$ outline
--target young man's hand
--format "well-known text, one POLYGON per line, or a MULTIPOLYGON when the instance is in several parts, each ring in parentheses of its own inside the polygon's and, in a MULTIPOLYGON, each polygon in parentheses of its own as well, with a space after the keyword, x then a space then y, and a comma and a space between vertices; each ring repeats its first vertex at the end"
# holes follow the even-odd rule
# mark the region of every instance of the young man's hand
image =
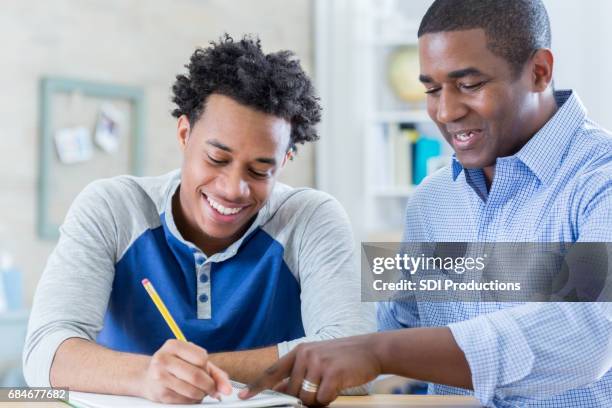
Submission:
POLYGON ((372 345, 372 336, 366 335, 319 342, 301 344, 269 368, 245 390, 240 393, 240 398, 248 398, 266 389, 275 389, 299 397, 307 406, 327 405, 336 398, 342 389, 364 384, 376 378, 381 372, 381 365, 372 345), (283 381, 289 377, 288 383, 283 381))
POLYGON ((151 358, 144 374, 141 388, 143 397, 153 401, 165 403, 193 403, 200 402, 206 395, 217 397, 221 394, 229 395, 232 389, 227 374, 209 361, 206 350, 192 343, 172 339, 167 341, 151 358))

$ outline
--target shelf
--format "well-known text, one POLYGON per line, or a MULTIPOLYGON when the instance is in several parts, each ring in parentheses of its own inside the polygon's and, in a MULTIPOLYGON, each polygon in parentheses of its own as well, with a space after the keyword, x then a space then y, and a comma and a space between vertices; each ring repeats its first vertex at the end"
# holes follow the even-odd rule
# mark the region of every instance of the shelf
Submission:
POLYGON ((408 74, 415 78, 413 87, 419 100, 413 103, 402 100, 389 83, 389 58, 401 47, 418 47, 417 33, 420 21, 416 18, 424 14, 429 6, 427 2, 362 0, 336 2, 325 0, 315 0, 315 34, 317 39, 316 54, 316 75, 319 92, 329 108, 324 116, 321 129, 322 137, 317 149, 317 186, 337 197, 344 206, 354 226, 355 234, 359 242, 368 236, 374 240, 395 241, 400 240, 407 200, 414 193, 416 186, 412 186, 415 149, 411 145, 414 138, 402 137, 413 131, 423 135, 434 136, 437 130, 426 109, 425 88, 417 82, 418 68, 410 65, 408 74), (347 150, 339 159, 334 153, 337 142, 347 150), (350 171, 340 174, 333 170, 339 166, 350 171), (351 177, 361 173, 364 177, 351 177))
POLYGON ((410 196, 413 192, 416 186, 388 186, 384 187, 376 187, 372 192, 374 196, 379 197, 397 197, 401 198, 410 196))
POLYGON ((432 122, 426 110, 422 109, 416 110, 394 111, 384 111, 375 113, 372 118, 372 122, 383 123, 423 123, 432 122))

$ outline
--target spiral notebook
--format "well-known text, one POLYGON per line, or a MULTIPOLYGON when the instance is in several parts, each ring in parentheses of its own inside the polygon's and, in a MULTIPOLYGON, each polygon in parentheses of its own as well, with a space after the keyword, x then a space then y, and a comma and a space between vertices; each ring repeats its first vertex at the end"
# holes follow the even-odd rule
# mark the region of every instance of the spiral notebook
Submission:
POLYGON ((246 385, 232 381, 232 393, 228 396, 222 395, 222 402, 208 396, 199 404, 167 404, 157 403, 138 397, 121 396, 104 394, 89 393, 70 391, 68 404, 74 407, 81 408, 100 408, 115 407, 124 408, 152 407, 163 408, 190 407, 192 408, 200 406, 224 408, 251 408, 274 407, 302 407, 301 401, 294 397, 284 394, 268 390, 264 391, 248 400, 240 400, 237 393, 246 385))

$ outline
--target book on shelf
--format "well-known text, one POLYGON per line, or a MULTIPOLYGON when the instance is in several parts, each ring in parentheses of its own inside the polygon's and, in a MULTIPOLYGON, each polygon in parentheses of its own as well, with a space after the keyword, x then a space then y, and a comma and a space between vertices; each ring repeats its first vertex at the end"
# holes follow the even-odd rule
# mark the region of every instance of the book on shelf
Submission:
POLYGON ((415 158, 414 163, 414 172, 413 181, 415 185, 419 184, 422 180, 434 170, 437 167, 431 163, 433 161, 441 155, 441 144, 439 140, 421 136, 415 144, 414 155, 415 158))
POLYGON ((412 170, 413 154, 413 144, 415 139, 418 138, 418 134, 414 128, 398 126, 394 126, 393 149, 395 157, 394 158, 394 186, 410 186, 412 183, 413 174, 412 170))
POLYGON ((437 169, 439 165, 432 166, 433 162, 441 156, 441 142, 436 138, 431 138, 420 134, 413 123, 387 123, 382 126, 382 137, 378 138, 378 143, 373 146, 376 151, 371 153, 378 157, 382 157, 375 182, 375 186, 394 188, 410 187, 419 184, 432 170, 437 169))

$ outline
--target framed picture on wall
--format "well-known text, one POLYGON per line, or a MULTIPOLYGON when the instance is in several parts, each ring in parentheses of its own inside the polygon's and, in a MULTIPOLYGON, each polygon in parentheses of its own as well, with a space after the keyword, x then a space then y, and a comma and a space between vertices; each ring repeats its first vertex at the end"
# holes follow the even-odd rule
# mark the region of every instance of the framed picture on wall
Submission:
POLYGON ((40 80, 39 147, 39 164, 37 216, 38 235, 44 239, 57 239, 59 235, 58 227, 62 222, 71 203, 85 186, 95 180, 125 174, 142 175, 144 163, 144 134, 145 112, 144 93, 141 87, 102 83, 65 78, 45 77, 40 80))

